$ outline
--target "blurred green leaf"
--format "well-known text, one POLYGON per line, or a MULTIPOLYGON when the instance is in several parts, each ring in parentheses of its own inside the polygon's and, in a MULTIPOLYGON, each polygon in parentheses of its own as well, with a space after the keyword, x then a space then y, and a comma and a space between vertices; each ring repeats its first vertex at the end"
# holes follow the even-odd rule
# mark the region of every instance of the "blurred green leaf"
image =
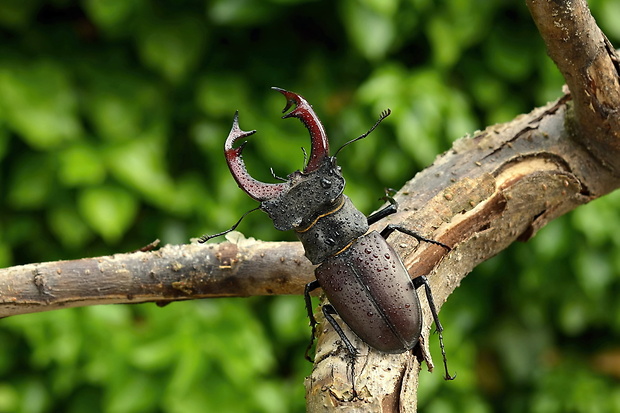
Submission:
MULTIPOLYGON (((245 83, 229 76, 225 73, 222 75, 204 76, 198 81, 197 90, 197 103, 203 111, 211 116, 221 116, 226 117, 232 124, 232 118, 235 108, 242 104, 246 104, 250 101, 245 83)), ((216 140, 221 148, 226 135, 220 136, 212 133, 211 137, 216 140)))
POLYGON ((3 0, 0 4, 0 24, 10 28, 25 28, 29 24, 31 19, 36 12, 39 6, 40 0, 3 0))
POLYGON ((596 18, 600 25, 600 26, 605 33, 617 47, 617 42, 620 41, 620 28, 617 23, 620 19, 620 3, 613 1, 600 1, 600 13, 596 14, 596 18))
POLYGON ((457 61, 460 56, 462 44, 458 42, 453 41, 455 32, 452 20, 440 15, 432 19, 428 24, 428 30, 429 36, 434 45, 433 50, 435 55, 434 58, 440 66, 451 66, 457 61))
POLYGON ((490 13, 495 6, 495 2, 485 1, 456 0, 439 5, 437 10, 428 19, 426 31, 430 41, 435 64, 440 68, 453 66, 461 57, 462 53, 470 46, 481 38, 486 32, 490 13))
POLYGON ((285 296, 271 302, 270 309, 271 324, 274 326, 275 334, 288 340, 294 340, 298 339, 299 328, 298 327, 300 323, 305 324, 307 317, 303 300, 298 296, 285 296))
POLYGON ((8 413, 17 411, 18 405, 19 396, 15 387, 9 384, 0 385, 0 412, 4 413, 8 413))
POLYGON ((137 8, 138 4, 142 2, 142 0, 86 0, 84 3, 85 10, 93 19, 97 24, 107 29, 117 27, 126 22, 128 18, 137 8))
POLYGON ((162 207, 173 211, 179 208, 184 208, 179 199, 174 197, 175 191, 174 183, 166 172, 165 166, 163 142, 155 139, 143 138, 112 146, 106 152, 107 161, 113 174, 121 181, 139 191, 150 201, 162 207))
MULTIPOLYGON (((378 12, 377 7, 368 7, 367 1, 353 0, 347 0, 342 3, 342 12, 345 24, 353 43, 357 48, 367 59, 372 60, 380 59, 386 55, 395 37, 395 31, 394 22, 389 14, 392 8, 390 7, 380 9, 384 14, 378 12)), ((393 2, 386 2, 389 4, 393 2)))
POLYGON ((0 109, 4 115, 10 127, 22 135, 29 144, 38 149, 44 149, 55 147, 68 140, 77 139, 82 132, 77 116, 77 99, 67 74, 59 64, 48 60, 35 60, 31 62, 5 62, 4 66, 0 68, 0 109))
POLYGON ((136 75, 115 72, 109 73, 100 70, 96 70, 88 74, 89 81, 86 94, 90 104, 86 109, 88 114, 96 129, 96 134, 100 137, 110 141, 117 141, 132 140, 142 136, 151 134, 161 136, 169 121, 166 117, 164 99, 162 90, 157 89, 156 85, 136 75))
POLYGON ((102 186, 82 190, 79 197, 79 208, 82 215, 94 231, 98 233, 109 242, 116 242, 122 237, 132 223, 137 211, 137 205, 135 197, 130 193, 118 187, 108 186, 102 186))
POLYGON ((67 186, 76 186, 93 184, 96 185, 102 183, 106 174, 105 167, 102 159, 96 148, 82 144, 76 144, 70 146, 60 153, 59 159, 60 165, 59 174, 59 178, 62 183, 67 186))
POLYGON ((157 398, 158 390, 151 385, 151 381, 147 375, 136 372, 130 376, 126 376, 117 378, 105 403, 105 411, 110 412, 125 412, 129 413, 133 412, 138 413, 153 409, 156 407, 154 402, 157 398))
POLYGON ((51 401, 49 395, 46 390, 43 382, 39 378, 33 377, 24 379, 20 384, 19 392, 22 397, 20 410, 26 413, 35 413, 44 412, 51 401))
POLYGON ((43 207, 52 195, 54 187, 53 183, 52 164, 49 159, 40 154, 25 156, 19 164, 14 166, 15 169, 11 172, 9 187, 8 198, 10 204, 19 209, 35 209, 43 207))
MULTIPOLYGON (((272 6, 267 2, 259 0, 216 0, 205 3, 208 9, 208 13, 215 23, 227 25, 247 25, 256 24, 269 19, 273 12, 272 6)), ((293 3, 295 0, 291 0, 293 3)))
MULTIPOLYGON (((8 145, 10 141, 9 134, 8 130, 6 129, 2 123, 0 123, 0 161, 6 156, 8 149, 8 145)), ((2 118, 1 114, 0 116, 0 120, 2 118)))
POLYGON ((92 237, 92 233, 74 206, 61 205, 48 210, 48 219, 50 228, 61 242, 69 248, 78 248, 84 246, 86 242, 92 237))
POLYGON ((511 32, 512 39, 512 47, 509 48, 505 47, 505 39, 508 34, 507 32, 505 36, 501 36, 493 37, 486 43, 485 56, 488 62, 488 66, 507 79, 518 81, 524 81, 534 68, 531 50, 531 42, 527 39, 526 35, 520 35, 511 32))
MULTIPOLYGON (((240 110, 242 128, 260 130, 243 152, 251 174, 271 182, 270 167, 283 176, 302 166, 301 146, 309 146, 307 133, 298 122, 278 120, 283 98, 269 89, 273 84, 303 94, 314 107, 328 131, 333 149, 369 129, 380 112, 390 107, 392 114, 371 136, 338 154, 347 182, 346 192, 365 213, 377 208, 384 187, 398 187, 461 136, 496 122, 503 122, 559 96, 564 80, 549 59, 524 4, 499 1, 349 0, 337 4, 304 0, 194 0, 149 2, 142 0, 9 0, 0 2, 0 160, 0 266, 102 255, 132 250, 157 238, 174 243, 188 242, 189 238, 226 229, 256 203, 235 185, 221 150, 235 110, 240 110)), ((0 412, 97 411, 188 412, 217 411, 304 411, 304 379, 313 367, 302 358, 309 332, 301 297, 265 297, 176 303, 160 308, 153 305, 89 307, 3 319, 0 325, 0 353, 12 355, 0 359, 0 412)), ((475 269, 443 306, 441 314, 450 368, 458 373, 457 381, 445 383, 439 374, 422 373, 418 398, 420 411, 594 412, 620 410, 616 374, 591 362, 600 349, 615 350, 619 332, 620 244, 619 191, 582 207, 542 229, 531 242, 516 245, 475 269)), ((240 228, 246 235, 267 240, 290 240, 295 235, 276 231, 265 214, 251 214, 240 228)), ((617 0, 592 0, 588 5, 613 43, 618 40, 617 0)), ((436 339, 429 343, 436 362, 441 357, 436 339)))
POLYGON ((157 24, 151 24, 141 27, 139 33, 138 48, 141 56, 147 66, 156 70, 173 82, 178 82, 184 80, 197 64, 205 44, 207 33, 207 27, 199 18, 189 15, 175 16, 168 15, 160 19, 157 24))
MULTIPOLYGON (((2 268, 9 267, 13 261, 12 260, 12 254, 11 247, 8 243, 4 242, 0 242, 0 268, 2 268)), ((2 229, 0 226, 0 230, 2 229)))

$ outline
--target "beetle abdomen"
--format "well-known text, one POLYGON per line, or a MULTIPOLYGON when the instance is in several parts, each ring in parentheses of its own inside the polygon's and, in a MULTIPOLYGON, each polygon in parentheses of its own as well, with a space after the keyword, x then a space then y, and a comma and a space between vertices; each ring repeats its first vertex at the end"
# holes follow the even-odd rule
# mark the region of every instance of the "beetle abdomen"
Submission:
POLYGON ((413 348, 420 337, 422 320, 418 297, 407 271, 398 255, 380 234, 374 231, 361 237, 342 253, 327 259, 315 270, 315 275, 330 302, 340 316, 357 336, 374 348, 385 352, 399 353, 413 348))

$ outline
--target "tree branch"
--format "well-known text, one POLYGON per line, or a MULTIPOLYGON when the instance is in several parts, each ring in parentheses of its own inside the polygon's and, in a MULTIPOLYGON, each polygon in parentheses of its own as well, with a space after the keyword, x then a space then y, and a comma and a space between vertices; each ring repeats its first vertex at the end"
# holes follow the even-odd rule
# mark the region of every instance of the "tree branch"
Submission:
POLYGON ((597 25, 589 10, 585 0, 560 1, 528 0, 527 4, 541 35, 547 46, 549 54, 563 75, 573 96, 576 121, 573 125, 581 130, 576 136, 602 162, 620 176, 620 112, 618 104, 620 100, 620 58, 607 38, 597 25))
POLYGON ((156 251, 127 253, 101 257, 18 266, 0 270, 0 317, 72 307, 105 304, 153 302, 163 304, 173 301, 202 298, 265 295, 298 294, 303 293, 303 286, 313 278, 313 266, 303 256, 303 249, 299 243, 291 242, 270 243, 240 238, 235 240, 229 236, 234 241, 220 244, 195 244, 176 246, 169 245, 156 251))

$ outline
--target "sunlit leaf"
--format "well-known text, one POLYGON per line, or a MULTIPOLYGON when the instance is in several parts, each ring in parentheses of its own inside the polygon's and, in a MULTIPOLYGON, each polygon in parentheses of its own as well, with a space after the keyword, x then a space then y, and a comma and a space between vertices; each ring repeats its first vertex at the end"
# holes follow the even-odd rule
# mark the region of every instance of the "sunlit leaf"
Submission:
POLYGON ((77 118, 77 99, 70 81, 60 65, 50 61, 36 60, 32 62, 18 62, 0 67, 0 107, 5 114, 9 126, 23 137, 23 139, 35 148, 44 149, 54 147, 66 141, 78 138, 81 133, 81 127, 77 118))
POLYGON ((107 186, 102 187, 95 187, 82 190, 79 199, 79 208, 82 215, 92 228, 92 229, 98 233, 108 242, 115 242, 122 236, 132 223, 137 211, 137 204, 133 195, 119 187, 107 186))
POLYGON ((73 145, 61 153, 59 157, 60 164, 59 175, 60 180, 67 186, 73 186, 93 184, 98 184, 102 182, 106 173, 102 158, 97 152, 95 148, 85 145, 73 145))
POLYGON ((206 25, 194 16, 185 15, 183 16, 167 16, 163 19, 159 20, 158 24, 144 27, 140 30, 138 47, 140 54, 146 65, 158 71, 171 81, 176 82, 183 80, 196 65, 204 46, 207 34, 206 25))

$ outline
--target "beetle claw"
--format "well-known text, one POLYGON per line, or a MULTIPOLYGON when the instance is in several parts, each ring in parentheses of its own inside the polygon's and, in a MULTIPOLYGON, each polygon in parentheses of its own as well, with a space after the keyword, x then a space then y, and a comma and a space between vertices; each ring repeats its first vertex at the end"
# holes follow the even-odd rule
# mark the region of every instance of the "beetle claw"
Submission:
POLYGON ((310 158, 303 172, 309 173, 316 170, 329 155, 329 144, 327 136, 323 126, 310 104, 300 95, 277 87, 271 88, 283 94, 287 100, 286 105, 281 113, 286 113, 291 107, 296 106, 293 110, 283 116, 283 119, 294 117, 299 118, 310 133, 311 137, 311 149, 310 158))
MULTIPOLYGON (((298 105, 300 104, 299 99, 296 98, 300 95, 298 95, 293 92, 288 91, 277 87, 272 87, 271 89, 277 91, 281 93, 285 96, 287 100, 286 105, 282 111, 282 113, 286 113, 293 104, 298 105)), ((289 117, 287 116, 285 115, 285 117, 289 117)))
POLYGON ((256 130, 246 131, 242 131, 239 126, 238 118, 240 113, 236 110, 233 120, 233 125, 230 133, 225 143, 225 150, 232 149, 233 144, 240 139, 248 137, 256 133, 256 130))
POLYGON ((288 187, 288 183, 271 184, 261 182, 255 179, 248 173, 241 155, 245 144, 243 143, 237 148, 233 147, 233 144, 240 139, 246 138, 257 132, 255 130, 249 131, 242 131, 239 126, 238 117, 238 110, 234 116, 232 128, 225 143, 225 154, 229 168, 239 187, 254 199, 261 202, 270 199, 276 198, 288 187))

